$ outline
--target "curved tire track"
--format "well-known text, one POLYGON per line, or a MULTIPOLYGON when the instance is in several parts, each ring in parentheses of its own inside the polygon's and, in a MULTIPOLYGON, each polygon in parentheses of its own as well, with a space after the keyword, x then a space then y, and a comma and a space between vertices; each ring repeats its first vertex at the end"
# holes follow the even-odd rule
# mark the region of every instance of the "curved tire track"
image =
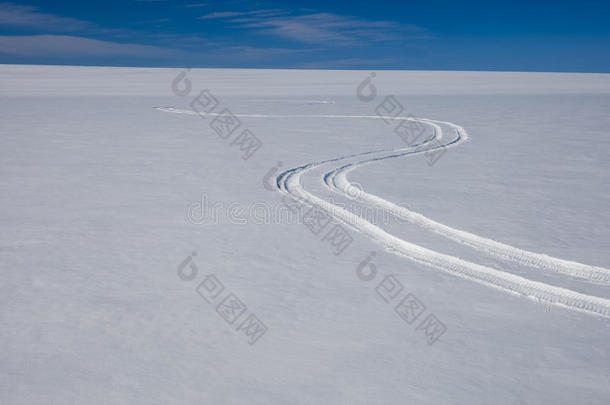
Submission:
MULTIPOLYGON (((547 255, 524 250, 487 238, 442 224, 428 218, 423 215, 397 205, 376 195, 360 190, 358 197, 363 201, 381 207, 387 210, 393 215, 401 219, 492 256, 513 261, 526 266, 550 271, 583 279, 590 282, 606 285, 610 284, 610 270, 604 268, 561 259, 547 255)), ((382 158, 362 160, 339 167, 325 174, 324 179, 325 184, 334 191, 346 195, 348 190, 354 185, 347 178, 347 174, 360 167, 381 160, 396 157, 395 154, 382 158)))
MULTIPOLYGON (((308 192, 302 187, 301 176, 316 167, 331 162, 318 162, 285 171, 278 176, 278 188, 296 198, 325 211, 334 217, 361 232, 381 244, 392 252, 418 262, 505 292, 525 296, 534 300, 583 312, 610 317, 610 300, 581 293, 532 280, 431 250, 400 239, 352 212, 321 199, 308 192)), ((449 125, 456 130, 456 138, 435 148, 457 146, 467 139, 467 133, 459 126, 446 122, 420 119, 424 123, 440 123, 449 125)), ((436 148, 423 149, 419 148, 408 152, 394 153, 369 159, 370 162, 400 156, 420 154, 436 148)), ((331 160, 333 162, 348 159, 345 157, 331 160)))
MULTIPOLYGON (((549 285, 431 250, 396 237, 378 226, 343 208, 328 202, 306 191, 301 182, 302 175, 320 166, 369 155, 370 158, 355 163, 343 165, 328 172, 324 178, 325 184, 334 184, 337 190, 342 191, 334 182, 339 174, 357 166, 394 157, 421 154, 435 149, 454 147, 468 139, 467 132, 460 126, 447 122, 421 118, 416 119, 408 118, 434 127, 434 135, 421 144, 397 149, 367 152, 314 162, 286 170, 278 175, 276 184, 281 191, 304 203, 322 209, 335 218, 363 233, 396 254, 426 265, 499 290, 508 293, 522 295, 534 300, 583 312, 610 317, 610 300, 580 293, 567 289, 549 285), (434 139, 441 139, 443 135, 440 125, 446 125, 455 130, 455 138, 435 147, 426 147, 434 139)), ((416 213, 396 210, 391 203, 369 193, 371 201, 377 198, 384 201, 388 209, 402 217, 420 220, 421 226, 429 225, 436 231, 449 237, 459 239, 464 243, 476 246, 485 252, 531 263, 552 263, 556 271, 591 278, 597 274, 590 271, 578 272, 571 267, 572 263, 583 266, 579 263, 565 261, 558 259, 544 261, 531 252, 524 251, 462 231, 448 227, 424 217, 427 221, 423 221, 416 213), (529 253, 519 256, 506 247, 529 253), (528 261, 528 258, 536 258, 537 262, 528 261)), ((335 115, 299 115, 233 114, 238 117, 263 118, 347 118, 397 120, 406 119, 399 117, 335 115)), ((172 107, 156 107, 161 111, 195 115, 200 115, 193 111, 176 109, 172 107)), ((345 176, 343 185, 350 184, 345 176)), ((211 113, 203 115, 216 116, 220 114, 211 113)))

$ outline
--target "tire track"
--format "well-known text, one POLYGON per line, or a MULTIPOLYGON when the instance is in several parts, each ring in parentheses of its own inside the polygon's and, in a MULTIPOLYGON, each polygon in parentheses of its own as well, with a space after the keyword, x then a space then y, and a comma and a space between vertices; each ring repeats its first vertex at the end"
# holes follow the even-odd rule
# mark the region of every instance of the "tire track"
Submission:
MULTIPOLYGON (((468 139, 467 133, 462 127, 448 122, 421 118, 416 119, 408 118, 431 126, 435 129, 433 136, 419 145, 415 145, 404 148, 359 153, 310 163, 287 170, 278 175, 276 183, 279 190, 306 204, 323 210, 333 217, 357 230, 383 246, 393 253, 417 262, 507 293, 521 295, 537 301, 587 313, 610 317, 610 300, 580 293, 567 289, 546 284, 445 254, 408 242, 393 235, 378 226, 343 208, 328 202, 306 191, 301 182, 302 175, 318 167, 370 155, 368 159, 345 164, 328 172, 323 180, 326 185, 333 184, 340 193, 342 188, 333 182, 341 172, 346 182, 339 184, 346 185, 350 184, 345 174, 351 168, 389 158, 426 153, 435 149, 455 147, 468 139), (430 142, 443 136, 441 125, 447 126, 455 130, 455 137, 437 146, 429 147, 430 142)), ((482 246, 492 246, 489 250, 499 255, 507 252, 504 244, 495 245, 484 238, 471 234, 465 236, 452 228, 447 229, 434 224, 442 225, 426 218, 436 230, 475 245, 487 252, 482 246)), ((332 118, 402 120, 406 118, 396 117, 339 115, 325 115, 233 114, 238 117, 261 118, 332 118)), ((590 277, 597 273, 578 273, 568 266, 574 263, 552 258, 560 262, 549 261, 545 263, 562 263, 564 267, 554 266, 560 272, 577 273, 584 277, 590 277)), ((193 111, 176 109, 172 107, 157 107, 159 111, 196 115, 200 114, 193 111)), ((419 218, 417 213, 396 211, 391 205, 387 205, 388 209, 407 218, 419 218)), ((204 115, 217 116, 221 114, 211 113, 204 115)), ((513 254, 511 257, 516 260, 519 256, 513 254)), ((423 220, 422 225, 431 225, 423 220)))
MULTIPOLYGON (((521 295, 537 301, 587 313, 610 317, 610 300, 577 292, 564 288, 554 286, 522 277, 431 250, 396 237, 354 213, 323 200, 306 191, 302 186, 301 176, 314 168, 327 162, 306 165, 285 171, 278 176, 278 187, 284 192, 302 201, 325 211, 337 219, 363 233, 395 254, 406 257, 414 261, 507 293, 521 295)), ((457 146, 467 139, 467 133, 459 126, 446 122, 420 119, 422 123, 432 122, 446 124, 456 130, 456 138, 434 148, 426 148, 384 156, 379 156, 370 160, 371 162, 391 157, 420 154, 437 148, 457 146)))
MULTIPOLYGON (((518 248, 487 238, 445 225, 430 219, 421 214, 414 212, 375 195, 361 190, 357 197, 363 201, 384 208, 396 217, 457 242, 492 256, 511 261, 530 267, 546 270, 561 274, 579 278, 597 284, 610 285, 610 270, 604 268, 561 259, 544 254, 537 253, 518 248)), ((324 179, 325 184, 334 191, 347 196, 347 190, 354 186, 347 178, 347 174, 360 167, 381 160, 396 157, 396 155, 389 155, 383 158, 362 160, 344 165, 325 174, 324 179)))

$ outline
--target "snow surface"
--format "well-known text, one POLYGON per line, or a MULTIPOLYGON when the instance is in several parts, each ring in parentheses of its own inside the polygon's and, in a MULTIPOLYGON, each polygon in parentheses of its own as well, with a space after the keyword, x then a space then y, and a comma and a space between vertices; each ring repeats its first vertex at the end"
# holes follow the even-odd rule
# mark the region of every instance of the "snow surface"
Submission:
POLYGON ((0 70, 0 225, 0 263, 3 275, 0 285, 0 403, 47 404, 83 403, 338 404, 531 404, 610 403, 610 210, 610 115, 610 74, 378 71, 372 79, 377 95, 363 98, 361 85, 372 72, 338 71, 103 68, 1 65, 0 70), (263 207, 284 213, 293 196, 300 200, 304 211, 334 218, 317 234, 283 216, 260 222, 256 212, 245 220, 192 220, 199 202, 263 207), (378 107, 390 94, 405 107, 400 115, 427 128, 424 138, 409 146, 393 130, 403 120, 390 117, 378 107), (223 139, 210 126, 226 106, 242 121, 239 130, 223 139), (394 311, 404 298, 415 297, 426 307, 410 324, 394 311), (212 113, 198 116, 190 102, 206 88, 220 103, 212 113), (248 307, 230 325, 219 312, 231 292, 248 307), (263 145, 247 160, 235 137, 247 127, 263 145), (331 229, 343 229, 354 240, 339 255, 328 234, 331 229), (433 315, 447 328, 437 340, 426 334, 426 317, 433 315), (217 279, 225 288, 206 302, 200 283, 217 279), (266 332, 248 335, 247 321, 252 314, 266 326, 266 332), (442 149, 445 153, 431 166, 429 152, 442 149), (374 265, 377 275, 367 282, 362 272, 370 271, 374 265))

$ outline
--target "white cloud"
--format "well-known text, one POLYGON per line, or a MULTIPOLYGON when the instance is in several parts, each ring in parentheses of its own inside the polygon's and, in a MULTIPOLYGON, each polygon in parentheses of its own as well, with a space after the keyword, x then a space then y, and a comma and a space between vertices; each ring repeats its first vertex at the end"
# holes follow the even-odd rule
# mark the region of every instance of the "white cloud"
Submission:
POLYGON ((183 7, 189 8, 200 7, 206 7, 212 5, 209 3, 198 3, 194 4, 187 4, 183 7))
POLYGON ((39 12, 37 7, 17 5, 13 3, 0 3, 0 26, 8 27, 25 28, 45 30, 51 30, 61 32, 70 32, 96 28, 96 26, 86 21, 71 18, 58 16, 51 14, 39 12))
POLYGON ((259 18, 276 16, 288 13, 284 10, 276 9, 260 9, 262 10, 248 11, 231 11, 213 12, 197 18, 202 19, 224 19, 233 17, 244 16, 255 16, 255 18, 259 18))
POLYGON ((246 46, 235 46, 216 48, 208 48, 205 53, 180 50, 154 46, 104 41, 82 37, 62 35, 35 35, 31 36, 0 36, 0 54, 28 57, 86 58, 95 57, 127 56, 137 58, 157 58, 167 60, 173 60, 178 64, 189 62, 199 63, 203 60, 207 62, 217 61, 220 66, 226 60, 236 61, 260 61, 270 57, 310 52, 310 50, 277 48, 261 48, 246 46))
POLYGON ((319 13, 295 16, 281 16, 265 14, 248 13, 248 17, 228 19, 242 28, 257 29, 264 33, 295 41, 313 44, 346 45, 354 45, 376 41, 386 41, 399 40, 414 36, 414 34, 421 35, 426 31, 422 28, 411 24, 405 24, 389 21, 370 21, 357 18, 329 13, 319 13))
POLYGON ((227 11, 223 12, 215 12, 204 15, 198 18, 201 19, 219 19, 223 18, 239 16, 247 14, 246 12, 240 12, 227 11))
POLYGON ((75 36, 55 35, 33 35, 29 36, 0 36, 0 53, 5 54, 32 57, 46 57, 50 56, 63 57, 121 56, 144 57, 182 57, 187 55, 185 52, 161 47, 126 43, 118 43, 75 36))

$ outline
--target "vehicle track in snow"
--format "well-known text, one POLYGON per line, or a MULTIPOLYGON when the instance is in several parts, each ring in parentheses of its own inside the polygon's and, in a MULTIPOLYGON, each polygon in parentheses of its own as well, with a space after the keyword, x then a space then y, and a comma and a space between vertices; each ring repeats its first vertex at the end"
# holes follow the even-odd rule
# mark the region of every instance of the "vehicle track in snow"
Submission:
MULTIPOLYGON (((316 168, 330 166, 321 181, 333 191, 346 195, 349 187, 354 185, 347 180, 347 173, 361 166, 391 158, 417 155, 443 148, 454 148, 468 139, 468 134, 463 128, 450 122, 419 118, 409 118, 359 115, 233 114, 238 117, 259 118, 299 118, 411 120, 431 126, 434 130, 433 136, 418 145, 386 150, 358 153, 310 163, 286 170, 278 175, 276 183, 279 190, 306 204, 322 210, 377 242, 393 253, 434 268, 509 293, 521 295, 540 302, 563 307, 578 311, 610 317, 610 300, 535 281, 490 267, 478 264, 432 250, 409 242, 389 233, 377 225, 343 208, 322 199, 305 190, 300 177, 316 168), (442 125, 454 130, 454 137, 436 145, 431 145, 432 140, 440 141, 443 137, 442 125)), ((520 249, 444 225, 369 193, 361 192, 359 201, 380 205, 394 215, 441 235, 490 255, 514 261, 532 267, 540 268, 602 284, 608 284, 610 270, 561 259, 520 249)), ((161 111, 185 114, 200 115, 194 111, 177 109, 172 107, 155 107, 161 111)), ((201 115, 217 116, 221 114, 210 113, 201 115)))
MULTIPOLYGON (((448 226, 435 221, 401 206, 395 204, 376 195, 368 193, 360 189, 356 197, 362 201, 385 209, 396 217, 430 231, 500 259, 510 260, 525 266, 546 270, 582 279, 597 284, 610 285, 610 270, 600 267, 587 265, 521 249, 487 238, 448 226)), ((328 172, 324 176, 324 182, 329 188, 338 193, 348 195, 349 190, 356 186, 348 180, 347 174, 362 166, 381 160, 396 157, 396 154, 380 158, 363 160, 347 164, 328 172)))

